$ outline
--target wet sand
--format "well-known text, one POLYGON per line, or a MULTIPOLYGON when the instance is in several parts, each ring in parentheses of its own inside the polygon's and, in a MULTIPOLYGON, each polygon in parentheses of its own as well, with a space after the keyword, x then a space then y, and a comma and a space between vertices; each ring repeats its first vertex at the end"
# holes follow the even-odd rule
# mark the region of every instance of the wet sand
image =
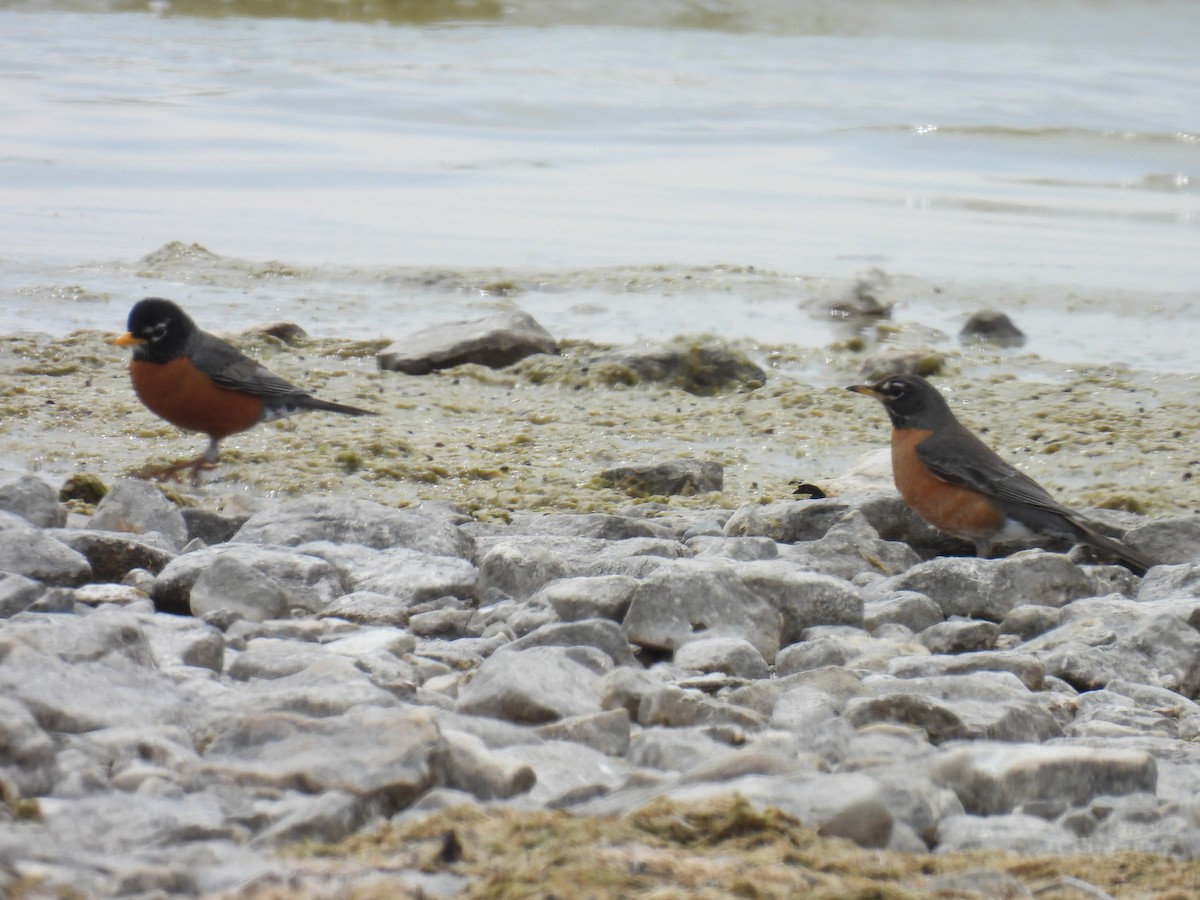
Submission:
MULTIPOLYGON (((798 481, 830 486, 864 455, 887 445, 887 421, 879 406, 843 388, 861 379, 863 361, 879 350, 912 350, 943 361, 937 381, 965 422, 977 428, 996 449, 1071 505, 1126 508, 1152 515, 1177 514, 1200 506, 1193 438, 1200 416, 1191 398, 1197 376, 1055 363, 1027 353, 963 347, 929 324, 881 322, 821 348, 734 343, 769 373, 765 387, 701 397, 660 384, 621 384, 586 366, 598 345, 566 341, 561 357, 535 356, 501 371, 470 365, 418 377, 377 370, 374 356, 384 342, 313 339, 291 346, 257 333, 229 336, 241 348, 277 373, 325 398, 375 409, 380 417, 357 420, 315 412, 258 427, 223 442, 221 467, 200 486, 176 486, 188 502, 223 509, 254 508, 260 498, 337 491, 403 507, 429 500, 449 501, 482 518, 514 511, 604 511, 652 498, 631 497, 597 482, 596 474, 616 465, 692 457, 717 461, 726 468, 722 493, 669 499, 673 505, 731 506, 786 498, 798 481)), ((126 352, 109 344, 112 334, 84 330, 61 338, 25 335, 0 338, 0 432, 3 436, 0 473, 9 478, 31 470, 53 482, 86 471, 105 479, 200 452, 206 438, 184 434, 144 410, 129 387, 126 352)), ((680 342, 711 342, 714 338, 680 338, 680 342)))

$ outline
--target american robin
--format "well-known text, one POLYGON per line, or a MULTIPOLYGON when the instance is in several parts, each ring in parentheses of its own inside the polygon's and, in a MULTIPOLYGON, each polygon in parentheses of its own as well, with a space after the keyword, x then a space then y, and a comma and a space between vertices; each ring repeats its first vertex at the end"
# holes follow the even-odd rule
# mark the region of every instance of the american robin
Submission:
POLYGON ((1140 574, 1155 562, 1123 544, 1100 533, 1077 512, 1057 502, 1044 488, 1006 462, 959 422, 940 393, 927 380, 915 375, 893 375, 875 383, 849 386, 848 390, 874 397, 883 403, 893 425, 891 445, 894 483, 904 500, 921 518, 944 533, 973 542, 980 557, 989 555, 993 544, 1042 535, 1065 537, 1114 555, 1140 574))
POLYGON ((128 331, 112 343, 133 348, 129 374, 136 394, 147 408, 180 429, 206 433, 211 440, 205 452, 195 458, 140 472, 141 477, 172 479, 186 469, 196 478, 201 470, 216 466, 219 440, 258 424, 309 410, 323 410, 356 416, 376 414, 369 411, 321 400, 276 375, 223 340, 200 329, 178 305, 164 298, 145 298, 134 305, 128 317, 128 331))

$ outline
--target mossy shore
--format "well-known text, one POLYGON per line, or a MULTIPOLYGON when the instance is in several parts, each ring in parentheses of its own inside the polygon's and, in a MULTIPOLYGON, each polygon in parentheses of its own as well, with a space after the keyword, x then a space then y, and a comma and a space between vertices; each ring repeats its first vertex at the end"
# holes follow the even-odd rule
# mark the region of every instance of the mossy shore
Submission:
MULTIPOLYGON (((274 371, 323 397, 375 409, 380 417, 352 419, 323 413, 301 415, 256 428, 223 441, 220 469, 203 486, 179 485, 188 502, 217 507, 253 507, 259 498, 339 491, 401 507, 431 500, 451 502, 480 517, 503 516, 512 511, 605 511, 653 498, 632 497, 599 482, 595 475, 612 466, 690 457, 718 461, 725 469, 723 492, 671 499, 672 505, 729 507, 790 497, 796 482, 830 484, 866 453, 887 446, 887 420, 876 404, 843 388, 862 379, 863 342, 846 341, 822 349, 732 344, 769 373, 764 386, 699 396, 665 382, 638 382, 587 366, 595 345, 567 342, 560 357, 534 356, 501 371, 471 364, 418 377, 376 369, 377 342, 308 339, 291 346, 261 334, 233 336, 235 343, 274 371)), ((1072 505, 1126 508, 1151 515, 1170 515, 1200 508, 1200 485, 1193 476, 1200 464, 1192 439, 1200 424, 1193 376, 1150 375, 1122 369, 1081 369, 983 351, 942 354, 936 381, 962 417, 1009 459, 1072 505)), ((22 335, 0 338, 0 436, 0 472, 37 471, 51 481, 85 471, 106 480, 152 465, 194 455, 205 445, 203 436, 183 434, 142 407, 129 386, 125 354, 99 332, 79 332, 62 338, 22 335)), ((714 338, 687 338, 685 344, 720 343, 714 338)))

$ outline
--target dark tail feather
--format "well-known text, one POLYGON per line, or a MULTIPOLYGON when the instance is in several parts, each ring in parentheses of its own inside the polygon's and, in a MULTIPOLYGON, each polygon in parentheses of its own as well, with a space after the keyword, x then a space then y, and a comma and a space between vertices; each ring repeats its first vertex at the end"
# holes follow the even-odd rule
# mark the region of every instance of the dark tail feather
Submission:
POLYGON ((1080 530, 1077 536, 1079 540, 1095 548, 1109 553, 1125 562, 1136 575, 1142 575, 1158 562, 1116 540, 1099 533, 1089 527, 1074 522, 1080 530))
POLYGON ((353 416, 378 415, 376 412, 323 400, 310 396, 305 396, 300 404, 301 408, 309 410, 317 410, 334 412, 353 416))

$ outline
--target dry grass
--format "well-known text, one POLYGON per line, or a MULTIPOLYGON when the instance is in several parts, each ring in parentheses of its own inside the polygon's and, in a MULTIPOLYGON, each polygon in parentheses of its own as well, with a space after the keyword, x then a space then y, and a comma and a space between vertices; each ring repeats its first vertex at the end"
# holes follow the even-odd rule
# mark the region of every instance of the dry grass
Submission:
POLYGON ((1187 900, 1200 895, 1200 861, 1183 861, 1128 851, 1107 856, 1023 857, 989 851, 936 856, 867 851, 843 840, 822 837, 789 816, 772 810, 759 811, 737 796, 698 805, 680 805, 663 800, 623 817, 585 817, 557 811, 449 809, 408 824, 389 825, 353 836, 337 845, 301 845, 287 853, 292 878, 252 884, 230 896, 243 900, 338 897, 350 900, 430 896, 419 887, 421 877, 452 875, 461 879, 461 897, 483 900, 502 898, 772 898, 806 897, 815 900, 910 900, 994 895, 939 888, 936 879, 951 874, 986 871, 1009 876, 1010 891, 993 896, 1035 896, 1042 900, 1071 900, 1100 897, 1187 900))

